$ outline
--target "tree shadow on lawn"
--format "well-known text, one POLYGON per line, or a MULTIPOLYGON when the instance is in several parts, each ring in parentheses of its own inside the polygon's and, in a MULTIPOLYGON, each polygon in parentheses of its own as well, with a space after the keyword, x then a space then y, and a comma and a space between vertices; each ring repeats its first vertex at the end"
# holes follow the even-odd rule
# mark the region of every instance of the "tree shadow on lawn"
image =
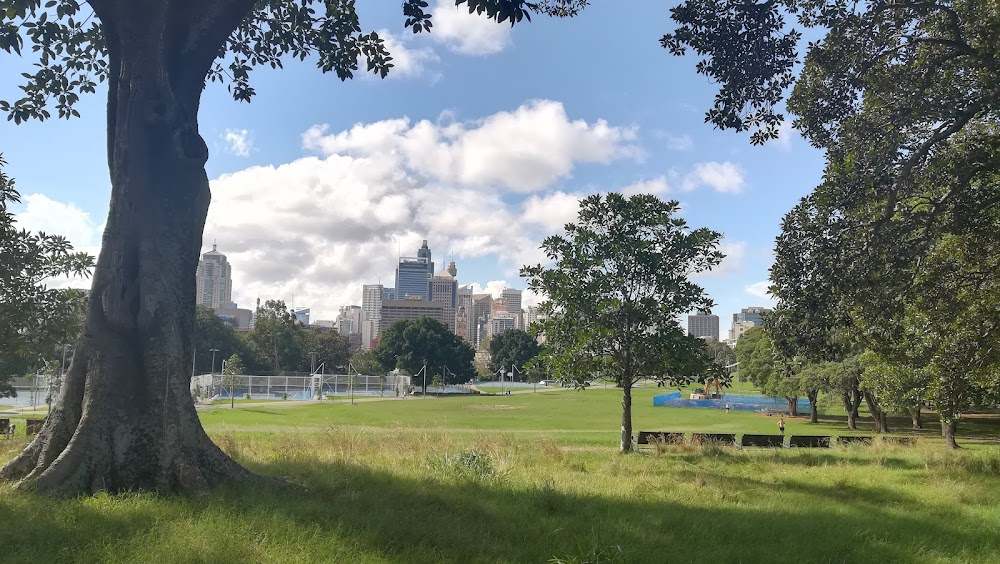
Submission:
POLYGON ((927 507, 918 500, 857 486, 804 484, 711 476, 720 491, 703 487, 689 503, 654 501, 641 493, 619 497, 567 493, 541 482, 528 488, 464 481, 409 478, 359 465, 298 460, 283 460, 251 466, 262 473, 286 476, 306 485, 306 490, 227 488, 199 501, 149 494, 93 499, 54 500, 0 490, 0 544, 3 562, 102 561, 129 561, 129 551, 142 546, 142 559, 159 556, 163 561, 339 561, 334 555, 346 545, 354 546, 355 558, 405 562, 545 562, 552 557, 586 557, 588 551, 619 545, 627 562, 898 562, 966 554, 966 560, 991 560, 1000 550, 1000 544, 983 520, 954 508, 927 507), (254 543, 281 545, 269 552, 254 543), (170 542, 194 552, 180 555, 170 542))

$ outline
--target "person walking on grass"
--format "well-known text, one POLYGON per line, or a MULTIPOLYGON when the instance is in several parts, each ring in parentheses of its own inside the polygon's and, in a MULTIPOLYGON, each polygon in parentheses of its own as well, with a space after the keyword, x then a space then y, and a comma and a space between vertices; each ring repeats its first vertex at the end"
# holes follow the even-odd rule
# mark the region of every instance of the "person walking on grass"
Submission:
POLYGON ((779 433, 784 436, 785 430, 785 423, 783 417, 784 416, 780 416, 778 422, 779 433))

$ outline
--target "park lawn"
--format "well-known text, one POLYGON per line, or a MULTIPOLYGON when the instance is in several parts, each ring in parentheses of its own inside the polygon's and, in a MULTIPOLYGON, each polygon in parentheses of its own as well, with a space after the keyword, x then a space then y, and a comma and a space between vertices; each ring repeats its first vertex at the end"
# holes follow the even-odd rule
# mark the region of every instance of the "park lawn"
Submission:
MULTIPOLYGON (((1000 560, 1000 449, 982 444, 956 452, 947 450, 936 436, 909 448, 880 446, 816 450, 678 446, 661 453, 616 454, 619 403, 616 390, 587 390, 491 397, 440 398, 298 405, 286 401, 272 407, 214 408, 201 412, 207 429, 221 447, 256 472, 287 478, 299 488, 227 488, 199 500, 145 493, 64 500, 39 497, 0 486, 0 560, 5 562, 545 562, 554 557, 583 562, 601 551, 623 555, 617 562, 983 562, 1000 560), (470 449, 480 454, 468 464, 442 462, 470 449)), ((636 428, 770 433, 775 419, 753 414, 651 406, 651 399, 660 389, 636 393, 636 428)), ((841 431, 835 421, 812 427, 803 420, 788 420, 789 432, 841 431)), ((14 455, 25 441, 0 441, 0 462, 14 455)))
MULTIPOLYGON (((482 431, 508 432, 533 437, 549 437, 564 445, 614 446, 618 444, 621 417, 620 390, 588 389, 514 394, 507 396, 470 396, 414 398, 398 400, 317 403, 302 405, 285 401, 263 406, 206 409, 201 412, 202 421, 209 432, 311 432, 331 427, 360 429, 429 430, 445 429, 454 433, 472 433, 482 431)), ((652 405, 652 397, 666 392, 661 388, 639 388, 633 394, 633 431, 648 430, 698 432, 777 433, 777 418, 756 413, 702 409, 657 407, 652 405)), ((848 431, 842 406, 840 412, 824 413, 820 424, 810 424, 807 417, 786 418, 786 434, 864 434, 873 431, 870 419, 859 420, 859 432, 848 431)), ((1000 435, 1000 418, 976 420, 976 434, 1000 435)), ((928 417, 926 436, 937 438, 937 431, 933 419, 928 417)), ((909 419, 896 419, 896 429, 909 429, 909 419)), ((959 428, 960 434, 973 423, 962 422, 959 428)))

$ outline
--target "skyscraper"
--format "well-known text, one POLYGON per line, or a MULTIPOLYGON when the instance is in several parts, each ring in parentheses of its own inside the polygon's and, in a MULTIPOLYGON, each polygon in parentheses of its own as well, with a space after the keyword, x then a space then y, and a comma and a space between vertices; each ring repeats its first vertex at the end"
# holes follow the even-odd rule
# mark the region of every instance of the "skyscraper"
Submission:
POLYGON ((217 247, 214 243, 211 251, 203 254, 198 266, 196 277, 196 284, 197 288, 196 303, 216 309, 237 307, 232 302, 232 288, 231 267, 225 255, 217 251, 217 247))
POLYGON ((688 334, 697 337, 711 337, 717 340, 719 339, 719 316, 710 314, 706 315, 700 314, 688 315, 688 334))
POLYGON ((756 306, 752 306, 747 308, 742 308, 739 314, 733 314, 733 322, 743 322, 748 321, 753 322, 755 326, 763 326, 763 316, 773 311, 771 308, 756 306))
POLYGON ((443 307, 442 312, 443 320, 454 334, 456 327, 455 313, 457 308, 458 288, 457 280, 450 272, 446 270, 432 277, 430 281, 429 301, 441 303, 443 307))
POLYGON ((396 271, 395 284, 395 300, 401 300, 411 298, 418 298, 426 301, 430 299, 430 291, 429 282, 434 273, 434 264, 431 258, 431 251, 427 244, 427 240, 424 240, 422 246, 418 251, 416 257, 400 257, 396 271))
POLYGON ((366 347, 370 346, 370 341, 376 337, 380 332, 381 310, 382 303, 385 298, 385 288, 380 284, 369 284, 363 285, 362 308, 362 328, 360 332, 363 337, 361 346, 366 347), (367 332, 365 329, 367 325, 367 332))
POLYGON ((507 310, 515 319, 515 328, 525 329, 522 317, 522 290, 510 288, 505 288, 501 293, 501 298, 506 302, 507 310))

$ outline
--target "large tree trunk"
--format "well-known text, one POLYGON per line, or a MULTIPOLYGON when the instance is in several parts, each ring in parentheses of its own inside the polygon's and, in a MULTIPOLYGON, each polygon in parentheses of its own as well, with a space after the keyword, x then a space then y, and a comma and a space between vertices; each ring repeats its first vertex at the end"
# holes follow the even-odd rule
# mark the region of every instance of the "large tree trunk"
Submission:
POLYGON ((888 414, 880 409, 876 400, 869 390, 864 390, 863 395, 871 413, 875 424, 875 429, 877 433, 889 433, 888 414))
POLYGON ((818 390, 812 390, 807 392, 807 396, 809 401, 810 407, 810 423, 818 423, 818 410, 817 406, 818 400, 818 390))
POLYGON ((623 388, 621 437, 620 450, 624 453, 631 452, 632 448, 632 407, 631 386, 631 382, 627 382, 621 387, 623 388))
POLYGON ((912 429, 916 430, 918 429, 922 429, 921 408, 919 405, 912 410, 911 415, 912 429))
POLYGON ((957 420, 947 420, 943 417, 941 421, 942 429, 942 433, 947 447, 955 449, 960 448, 956 441, 957 420))
POLYGON ((856 412, 854 409, 854 404, 852 400, 852 396, 850 392, 846 391, 842 393, 842 398, 847 416, 847 425, 850 430, 856 430, 856 412))
POLYGON ((103 0, 91 2, 104 26, 109 52, 108 146, 112 188, 110 211, 94 276, 85 328, 58 398, 41 432, 20 455, 0 470, 0 476, 42 492, 71 495, 101 491, 152 490, 200 493, 223 482, 258 479, 215 446, 201 427, 189 390, 195 305, 195 274, 210 197, 206 171, 207 147, 197 130, 197 113, 203 79, 221 44, 252 7, 252 1, 196 2, 192 0, 115 2, 103 0))
POLYGON ((797 404, 798 398, 796 397, 785 397, 790 414, 792 417, 798 416, 797 404))

